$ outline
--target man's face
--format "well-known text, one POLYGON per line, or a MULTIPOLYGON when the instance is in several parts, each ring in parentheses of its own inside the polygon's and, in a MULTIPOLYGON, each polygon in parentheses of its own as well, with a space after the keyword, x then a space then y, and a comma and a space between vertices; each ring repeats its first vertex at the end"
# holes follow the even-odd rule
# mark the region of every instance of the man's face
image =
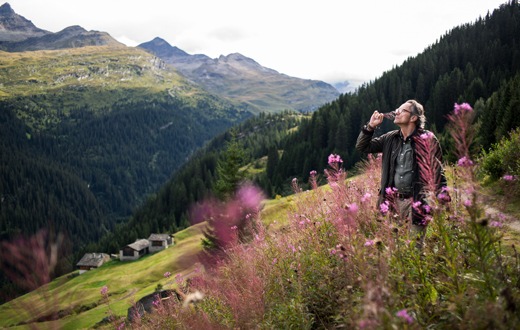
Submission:
POLYGON ((394 123, 398 125, 402 124, 405 125, 410 123, 411 122, 416 120, 417 116, 413 115, 412 114, 413 105, 411 103, 405 102, 399 108, 395 110, 396 116, 394 120, 394 123))

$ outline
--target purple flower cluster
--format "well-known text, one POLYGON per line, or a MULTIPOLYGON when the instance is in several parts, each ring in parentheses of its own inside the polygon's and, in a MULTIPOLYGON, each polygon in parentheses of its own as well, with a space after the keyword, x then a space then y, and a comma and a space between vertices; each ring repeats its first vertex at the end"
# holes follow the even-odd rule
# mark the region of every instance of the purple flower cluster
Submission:
POLYGON ((396 316, 402 319, 408 323, 410 324, 413 323, 414 320, 412 316, 409 315, 406 309, 405 309, 398 311, 396 314, 396 316))
POLYGON ((464 156, 458 160, 457 164, 461 167, 470 167, 474 165, 473 161, 465 156, 464 156))
POLYGON ((343 163, 343 161, 340 156, 335 154, 330 154, 328 158, 328 164, 331 165, 337 163, 343 163))
POLYGON ((456 115, 461 114, 465 112, 472 112, 473 110, 473 108, 468 103, 464 103, 460 104, 455 103, 454 106, 454 112, 456 115))

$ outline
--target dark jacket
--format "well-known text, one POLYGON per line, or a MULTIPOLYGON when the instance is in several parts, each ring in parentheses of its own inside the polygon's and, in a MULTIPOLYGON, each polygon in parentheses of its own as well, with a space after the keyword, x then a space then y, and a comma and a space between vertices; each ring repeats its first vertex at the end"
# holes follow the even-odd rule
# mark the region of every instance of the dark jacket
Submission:
MULTIPOLYGON (((379 193, 378 206, 385 200, 386 194, 385 189, 388 187, 394 187, 394 178, 396 159, 402 144, 402 137, 399 130, 391 131, 379 137, 373 137, 374 131, 368 131, 365 126, 358 136, 356 147, 357 150, 364 153, 382 153, 382 164, 381 183, 379 193)), ((418 128, 410 135, 413 153, 413 181, 412 185, 413 195, 413 201, 420 201, 425 205, 424 182, 420 176, 418 157, 421 156, 417 153, 416 144, 421 134, 429 132, 418 128)), ((435 148, 434 155, 438 166, 436 166, 435 182, 437 182, 435 195, 439 194, 443 188, 447 183, 442 166, 442 153, 440 145, 436 137, 433 135, 435 148)), ((412 223, 419 225, 423 224, 425 214, 414 209, 412 211, 412 223)))

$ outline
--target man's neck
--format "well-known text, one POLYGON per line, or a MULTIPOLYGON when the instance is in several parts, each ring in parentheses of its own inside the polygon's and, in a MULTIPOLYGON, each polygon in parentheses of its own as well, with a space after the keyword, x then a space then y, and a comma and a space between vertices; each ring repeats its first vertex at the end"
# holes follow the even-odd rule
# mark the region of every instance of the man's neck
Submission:
POLYGON ((410 125, 406 125, 400 126, 401 132, 402 135, 405 140, 415 131, 416 126, 413 124, 408 124, 410 125))

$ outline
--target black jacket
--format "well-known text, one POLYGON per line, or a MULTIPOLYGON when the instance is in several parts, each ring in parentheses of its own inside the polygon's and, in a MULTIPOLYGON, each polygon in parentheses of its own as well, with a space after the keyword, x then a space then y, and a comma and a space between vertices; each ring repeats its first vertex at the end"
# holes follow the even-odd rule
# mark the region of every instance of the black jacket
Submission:
MULTIPOLYGON (((379 137, 373 137, 374 131, 368 131, 365 126, 358 136, 356 147, 357 150, 364 153, 382 153, 382 164, 381 183, 379 193, 378 206, 385 200, 386 188, 395 186, 393 181, 395 170, 396 159, 402 143, 402 137, 399 130, 391 131, 379 137)), ((412 185, 413 193, 413 200, 425 203, 424 182, 420 175, 418 157, 422 157, 417 151, 416 142, 420 135, 429 132, 419 128, 414 131, 410 137, 413 151, 413 181, 412 185)), ((436 189, 435 195, 439 194, 443 187, 447 185, 447 181, 442 166, 442 153, 440 145, 436 137, 432 134, 435 147, 434 153, 437 164, 435 177, 436 189)), ((413 209, 412 214, 412 223, 419 225, 423 224, 425 213, 420 213, 413 209)))

